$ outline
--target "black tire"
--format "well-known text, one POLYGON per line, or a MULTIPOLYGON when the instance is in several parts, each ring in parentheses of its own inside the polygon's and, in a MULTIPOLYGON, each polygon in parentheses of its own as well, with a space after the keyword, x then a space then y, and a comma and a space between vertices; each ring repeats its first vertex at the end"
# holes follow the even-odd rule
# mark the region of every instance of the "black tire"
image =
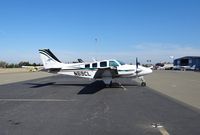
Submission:
POLYGON ((141 85, 141 86, 145 87, 146 86, 146 82, 142 82, 141 85))

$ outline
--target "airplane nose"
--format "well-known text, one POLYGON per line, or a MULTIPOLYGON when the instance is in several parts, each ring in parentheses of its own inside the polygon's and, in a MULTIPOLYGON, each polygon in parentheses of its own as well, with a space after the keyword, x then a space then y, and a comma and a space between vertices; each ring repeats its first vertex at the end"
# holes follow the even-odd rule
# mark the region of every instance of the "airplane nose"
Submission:
POLYGON ((140 73, 139 71, 139 75, 142 75, 140 76, 145 75, 152 73, 153 72, 152 69, 145 67, 140 67, 141 71, 140 73))
POLYGON ((153 70, 149 68, 148 67, 148 72, 151 73, 153 72, 153 70))
POLYGON ((145 68, 144 74, 149 74, 153 72, 152 69, 148 68, 145 68))

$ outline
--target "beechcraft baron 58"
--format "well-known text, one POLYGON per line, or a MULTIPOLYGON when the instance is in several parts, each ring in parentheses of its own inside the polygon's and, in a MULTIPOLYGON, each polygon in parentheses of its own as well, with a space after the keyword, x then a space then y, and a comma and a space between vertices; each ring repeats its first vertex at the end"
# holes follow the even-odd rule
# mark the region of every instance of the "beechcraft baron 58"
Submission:
POLYGON ((44 66, 44 69, 51 73, 54 73, 66 75, 81 77, 93 79, 101 79, 103 80, 105 84, 109 85, 111 88, 112 84, 112 80, 116 78, 139 78, 141 81, 141 86, 146 86, 146 83, 143 77, 145 75, 152 73, 152 69, 144 67, 139 65, 136 58, 136 65, 129 65, 122 62, 114 59, 106 60, 91 62, 85 62, 75 63, 69 64, 63 63, 48 49, 41 49, 40 51, 39 49, 40 56, 44 66))

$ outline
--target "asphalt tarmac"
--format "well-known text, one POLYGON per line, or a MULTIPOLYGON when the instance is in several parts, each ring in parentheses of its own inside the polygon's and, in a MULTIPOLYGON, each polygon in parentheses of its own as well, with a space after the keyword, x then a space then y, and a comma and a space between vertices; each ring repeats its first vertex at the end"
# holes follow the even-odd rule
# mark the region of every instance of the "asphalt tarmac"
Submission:
POLYGON ((147 87, 142 87, 135 82, 125 81, 120 85, 116 85, 112 88, 105 88, 105 85, 100 81, 90 81, 86 79, 57 75, 59 76, 54 76, 10 84, 0 85, 0 135, 72 135, 136 135, 200 135, 200 111, 197 109, 155 91, 147 87), (153 123, 161 124, 156 129, 153 123))

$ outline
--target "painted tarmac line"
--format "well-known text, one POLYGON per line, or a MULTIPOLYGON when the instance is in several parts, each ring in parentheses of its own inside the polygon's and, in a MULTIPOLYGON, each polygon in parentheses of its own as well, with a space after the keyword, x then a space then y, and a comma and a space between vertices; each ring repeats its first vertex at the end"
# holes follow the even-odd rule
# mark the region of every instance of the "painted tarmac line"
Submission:
POLYGON ((170 135, 164 127, 160 127, 158 128, 162 135, 170 135))
POLYGON ((72 102, 77 100, 72 100, 58 99, 0 99, 0 103, 1 101, 12 102, 72 102))

